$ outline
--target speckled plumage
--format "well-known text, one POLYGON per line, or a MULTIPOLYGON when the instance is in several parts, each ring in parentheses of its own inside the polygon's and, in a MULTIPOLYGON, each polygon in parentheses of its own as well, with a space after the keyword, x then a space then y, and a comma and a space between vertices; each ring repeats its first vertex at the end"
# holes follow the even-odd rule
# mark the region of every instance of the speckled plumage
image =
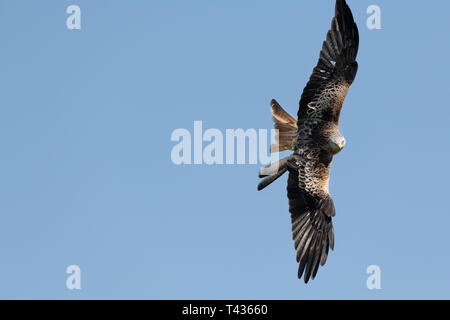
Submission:
POLYGON ((335 15, 320 54, 319 60, 303 92, 300 102, 297 121, 292 117, 273 99, 271 105, 275 128, 279 130, 277 137, 278 143, 271 147, 271 151, 293 150, 293 154, 274 165, 264 168, 260 172, 260 177, 264 178, 257 188, 261 190, 285 173, 289 172, 287 192, 292 223, 292 231, 299 264, 298 277, 304 276, 305 283, 315 278, 319 265, 324 265, 327 259, 329 248, 334 249, 334 232, 331 218, 335 216, 335 207, 328 190, 331 165, 333 156, 343 148, 345 141, 339 131, 339 119, 343 103, 357 72, 358 66, 356 59, 359 43, 359 34, 350 9, 344 0, 336 0, 335 15))

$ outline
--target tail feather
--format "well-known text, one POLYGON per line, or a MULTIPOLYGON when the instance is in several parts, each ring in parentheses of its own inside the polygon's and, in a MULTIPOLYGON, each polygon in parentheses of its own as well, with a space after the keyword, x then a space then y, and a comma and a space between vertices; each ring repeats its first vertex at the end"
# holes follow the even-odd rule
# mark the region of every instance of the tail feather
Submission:
MULTIPOLYGON (((277 131, 276 138, 276 143, 271 145, 270 152, 273 153, 288 150, 293 150, 296 142, 297 132, 297 121, 280 106, 277 101, 273 99, 271 102, 271 110, 273 118, 274 126, 277 131)), ((258 191, 262 190, 283 175, 288 169, 288 161, 291 156, 290 156, 261 169, 258 177, 263 178, 258 186, 258 191)))
POLYGON ((287 150, 292 150, 295 145, 296 138, 297 134, 297 121, 290 115, 279 105, 277 101, 273 99, 271 102, 271 109, 273 117, 274 127, 277 131, 276 139, 276 143, 271 145, 270 153, 274 153, 279 152, 287 150))

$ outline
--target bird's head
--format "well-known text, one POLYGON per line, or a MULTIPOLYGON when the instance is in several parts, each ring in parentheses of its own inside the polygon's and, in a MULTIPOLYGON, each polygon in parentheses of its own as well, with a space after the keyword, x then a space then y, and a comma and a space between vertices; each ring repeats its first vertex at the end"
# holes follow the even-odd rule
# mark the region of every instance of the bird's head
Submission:
POLYGON ((327 146, 329 150, 332 154, 336 154, 340 152, 344 147, 346 143, 346 141, 343 135, 338 132, 333 132, 328 139, 328 143, 327 146))

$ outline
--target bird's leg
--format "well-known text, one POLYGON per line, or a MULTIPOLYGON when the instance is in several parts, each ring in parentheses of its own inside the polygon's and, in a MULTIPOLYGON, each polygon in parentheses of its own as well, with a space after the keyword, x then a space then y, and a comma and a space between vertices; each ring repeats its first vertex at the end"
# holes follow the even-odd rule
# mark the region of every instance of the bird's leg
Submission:
POLYGON ((296 155, 292 155, 287 161, 286 166, 287 164, 287 169, 290 171, 298 172, 299 168, 300 157, 296 155))
POLYGON ((286 170, 287 161, 291 158, 290 157, 286 157, 265 167, 262 168, 259 173, 259 177, 261 178, 279 173, 281 171, 286 170))
POLYGON ((259 183, 258 187, 258 190, 262 190, 280 177, 287 171, 288 171, 288 167, 289 159, 293 156, 289 156, 289 157, 283 159, 261 169, 259 173, 259 177, 264 179, 259 183))

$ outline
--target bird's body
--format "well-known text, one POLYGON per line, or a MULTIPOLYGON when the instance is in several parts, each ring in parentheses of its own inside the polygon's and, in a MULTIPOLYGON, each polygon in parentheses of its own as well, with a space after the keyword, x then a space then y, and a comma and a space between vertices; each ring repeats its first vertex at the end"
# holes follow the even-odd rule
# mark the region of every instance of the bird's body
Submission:
POLYGON ((287 192, 292 223, 292 228, 299 265, 298 277, 304 276, 305 283, 315 277, 319 266, 325 264, 329 249, 334 249, 334 233, 331 219, 335 214, 335 207, 328 189, 332 157, 342 150, 345 144, 345 139, 339 131, 339 119, 343 103, 356 74, 358 66, 356 59, 359 43, 358 30, 349 7, 344 0, 337 0, 335 14, 331 28, 323 45, 319 60, 301 97, 297 121, 292 117, 273 99, 271 103, 274 126, 278 131, 277 144, 271 146, 271 152, 293 150, 292 155, 260 170, 260 177, 264 178, 258 186, 260 191, 285 173, 289 172, 287 192))

